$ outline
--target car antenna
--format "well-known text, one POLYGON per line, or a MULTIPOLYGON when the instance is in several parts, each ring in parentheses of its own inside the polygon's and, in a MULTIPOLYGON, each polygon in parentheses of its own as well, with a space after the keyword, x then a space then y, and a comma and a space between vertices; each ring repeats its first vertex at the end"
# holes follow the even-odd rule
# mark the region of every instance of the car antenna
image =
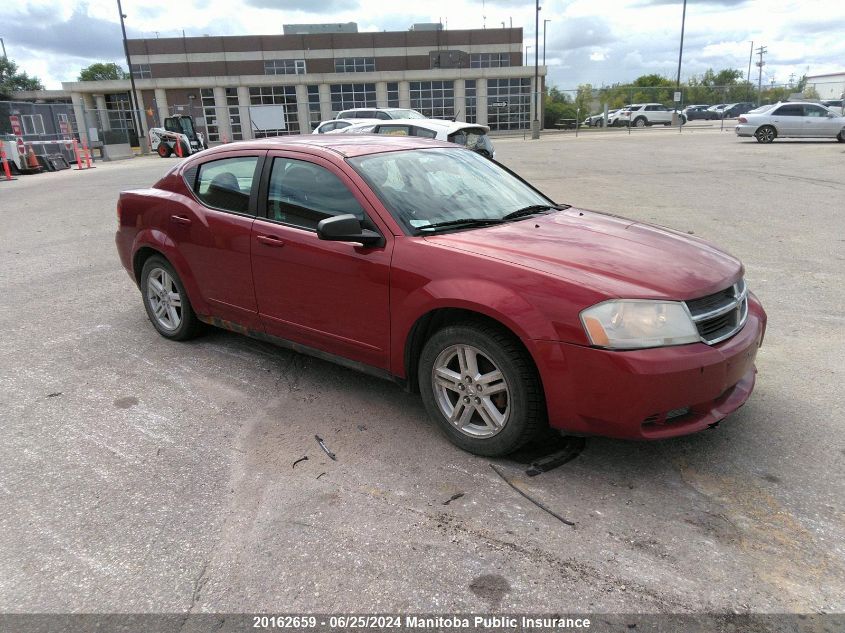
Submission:
POLYGON ((460 113, 460 109, 458 109, 452 118, 452 122, 456 122, 457 118, 460 113))

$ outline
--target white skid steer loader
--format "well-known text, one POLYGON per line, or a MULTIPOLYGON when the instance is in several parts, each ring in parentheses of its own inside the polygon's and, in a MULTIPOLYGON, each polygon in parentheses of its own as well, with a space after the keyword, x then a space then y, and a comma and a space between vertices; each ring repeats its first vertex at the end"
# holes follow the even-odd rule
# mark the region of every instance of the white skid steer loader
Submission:
POLYGON ((166 118, 164 128, 153 128, 149 130, 151 149, 164 159, 173 155, 188 156, 207 148, 207 143, 203 135, 196 131, 192 116, 180 115, 166 118))

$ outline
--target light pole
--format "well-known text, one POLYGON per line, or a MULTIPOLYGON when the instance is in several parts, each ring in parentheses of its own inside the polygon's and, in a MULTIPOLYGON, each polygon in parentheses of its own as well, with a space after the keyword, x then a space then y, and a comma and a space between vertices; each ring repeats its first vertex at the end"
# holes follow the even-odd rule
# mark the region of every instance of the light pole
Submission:
POLYGON ((2 46, 3 56, 4 59, 7 59, 6 51, 5 46, 3 39, 4 38, 0 38, 0 46, 2 46))
POLYGON ((543 43, 543 66, 547 65, 546 64, 546 32, 547 24, 553 20, 549 19, 544 19, 543 43))
POLYGON ((531 45, 526 45, 525 48, 525 65, 527 65, 528 51, 531 47, 531 45))
POLYGON ((130 81, 131 88, 130 97, 130 101, 133 111, 133 122, 136 127, 136 133, 139 138, 139 144, 143 149, 145 146, 140 139, 141 132, 140 117, 140 111, 136 97, 136 90, 134 78, 131 68, 131 62, 129 53, 124 20, 125 16, 122 10, 121 0, 117 0, 122 32, 122 39, 130 81))
POLYGON ((534 84, 534 118, 532 126, 532 139, 539 139, 538 99, 539 93, 539 12, 541 8, 539 4, 539 0, 535 0, 535 61, 534 84))
POLYGON ((679 91, 680 88, 680 80, 682 60, 683 48, 685 25, 685 18, 687 1, 684 0, 683 4, 682 21, 682 25, 679 56, 677 76, 676 82, 676 86, 679 91))

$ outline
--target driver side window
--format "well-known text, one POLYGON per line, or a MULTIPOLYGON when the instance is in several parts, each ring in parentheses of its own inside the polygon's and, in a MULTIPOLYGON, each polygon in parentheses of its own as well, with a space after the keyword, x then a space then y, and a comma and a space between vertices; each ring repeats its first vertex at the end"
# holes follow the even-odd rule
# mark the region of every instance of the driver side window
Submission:
POLYGON ((361 221, 365 221, 365 215, 361 206, 346 185, 334 174, 324 167, 304 161, 277 157, 273 161, 269 184, 267 207, 267 217, 278 222, 313 231, 321 220, 329 217, 346 214, 353 214, 361 221))

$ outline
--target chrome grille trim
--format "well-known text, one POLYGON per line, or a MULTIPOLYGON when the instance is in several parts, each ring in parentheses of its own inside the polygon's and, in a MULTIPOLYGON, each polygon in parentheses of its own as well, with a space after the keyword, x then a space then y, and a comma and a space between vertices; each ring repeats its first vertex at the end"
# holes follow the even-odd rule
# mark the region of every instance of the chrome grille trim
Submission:
POLYGON ((702 342, 710 345, 714 345, 731 337, 741 330, 747 321, 748 311, 748 290, 744 280, 740 280, 731 287, 708 296, 684 302, 688 312, 699 333, 702 342), (726 318, 734 322, 720 325, 718 321, 726 318), (709 331, 712 326, 717 326, 713 332, 709 331), (701 306, 706 306, 703 310, 701 306))

